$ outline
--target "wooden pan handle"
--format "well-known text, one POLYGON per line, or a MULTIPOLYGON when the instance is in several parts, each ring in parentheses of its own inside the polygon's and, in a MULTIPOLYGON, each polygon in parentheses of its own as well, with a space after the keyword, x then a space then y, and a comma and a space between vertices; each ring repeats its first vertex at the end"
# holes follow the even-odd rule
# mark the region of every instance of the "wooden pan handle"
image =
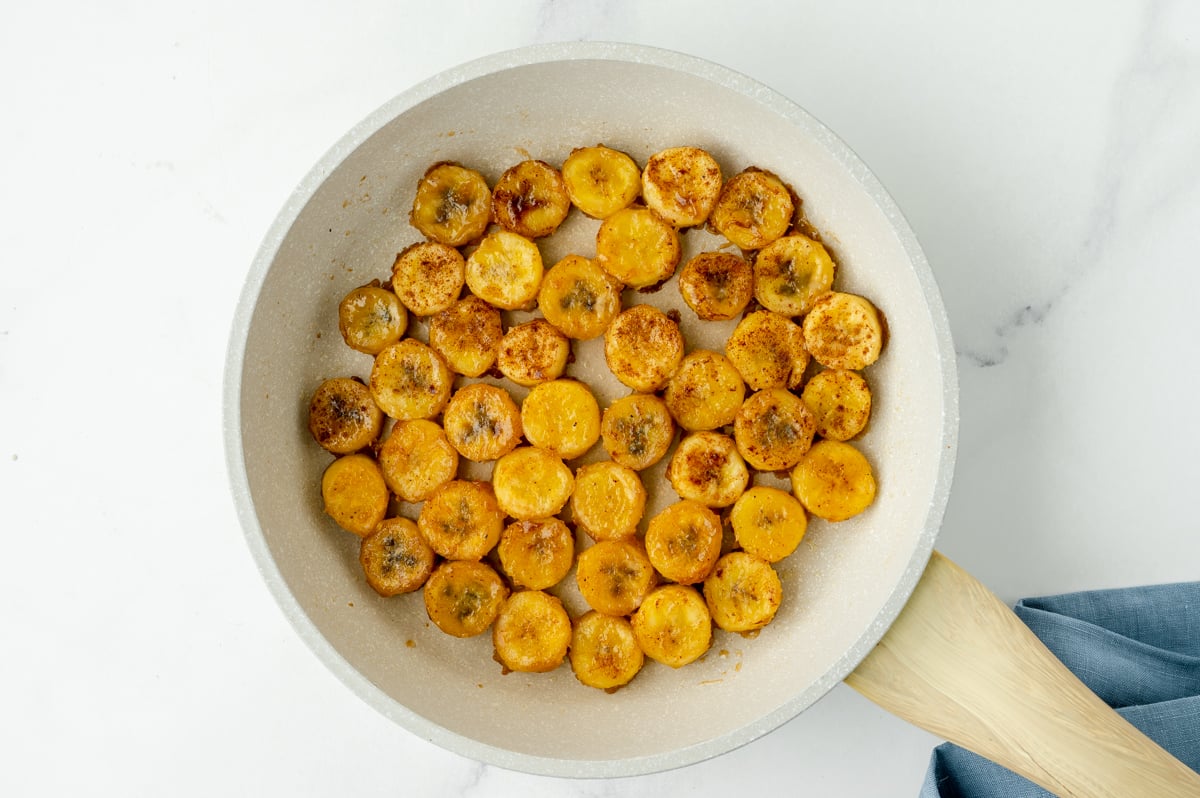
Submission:
POLYGON ((1061 796, 1187 798, 1200 797, 1200 776, 1137 730, 1082 684, 992 592, 948 559, 935 551, 916 589, 903 611, 878 645, 846 680, 851 687, 899 717, 990 759, 1061 796))

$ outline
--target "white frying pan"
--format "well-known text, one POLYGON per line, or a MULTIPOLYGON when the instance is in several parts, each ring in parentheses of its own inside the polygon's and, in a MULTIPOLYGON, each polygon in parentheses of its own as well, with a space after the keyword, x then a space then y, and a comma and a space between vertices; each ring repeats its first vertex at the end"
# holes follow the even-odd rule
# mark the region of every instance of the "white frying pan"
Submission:
MULTIPOLYGON (((315 167, 283 208, 252 266, 235 321, 226 376, 226 439, 233 489, 253 555, 286 614, 317 655, 362 699, 417 734, 471 758, 533 773, 592 776, 630 775, 672 768, 721 754, 768 732, 807 708, 842 679, 905 718, 994 758, 1063 795, 1200 795, 1200 778, 1136 732, 1075 681, 991 594, 932 550, 951 485, 957 430, 957 389, 953 346, 935 281, 910 228, 871 172, 832 133, 787 99, 729 70, 686 56, 629 45, 575 44, 527 48, 455 68, 402 94, 349 132, 315 167), (837 526, 814 520, 799 551, 779 566, 786 597, 776 620, 754 639, 718 632, 708 656, 676 672, 651 662, 629 686, 611 695, 579 685, 566 665, 551 674, 504 674, 491 656, 490 635, 460 641, 428 623, 419 593, 383 600, 366 585, 357 563, 357 538, 336 528, 322 513, 317 481, 329 459, 306 430, 307 398, 325 377, 369 374, 370 358, 347 349, 336 330, 336 303, 351 288, 389 275, 394 254, 419 236, 406 222, 414 185, 429 164, 452 159, 480 169, 490 180, 527 156, 559 164, 574 147, 602 143, 627 151, 641 163, 655 150, 688 143, 712 151, 729 174, 751 165, 771 169, 793 186, 839 262, 838 288, 870 297, 886 314, 891 335, 881 361, 866 372, 875 396, 872 424, 860 444, 878 471, 879 493, 872 509, 837 526)), ((606 371, 598 341, 578 345, 570 374, 592 383, 603 405, 625 392, 606 371)), ((592 255, 595 223, 575 213, 543 250, 547 266, 569 252, 592 255)), ((683 328, 691 347, 720 348, 729 326, 699 323, 685 308, 683 328)), ((647 517, 672 498, 659 467, 644 474, 652 498, 647 517)), ((657 294, 628 296, 664 307, 680 302, 670 283, 657 294)), ((685 234, 685 256, 716 242, 700 231, 685 234)), ((574 615, 584 608, 568 583, 560 592, 574 615)))

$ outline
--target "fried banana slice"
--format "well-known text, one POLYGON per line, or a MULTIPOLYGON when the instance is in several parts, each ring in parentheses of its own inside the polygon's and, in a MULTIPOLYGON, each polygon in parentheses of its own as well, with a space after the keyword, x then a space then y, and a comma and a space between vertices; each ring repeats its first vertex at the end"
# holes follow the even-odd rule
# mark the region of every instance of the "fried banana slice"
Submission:
POLYGON ((451 374, 444 360, 430 347, 410 337, 391 345, 376 356, 369 382, 371 393, 377 405, 389 416, 398 420, 432 418, 441 412, 449 398, 452 385, 451 374))
POLYGON ((422 506, 417 523, 421 535, 436 553, 449 560, 478 561, 493 549, 500 539, 504 518, 491 485, 485 482, 461 480, 452 480, 435 491, 422 506))
POLYGON ((825 440, 816 442, 792 471, 791 478, 793 493, 811 514, 829 521, 842 521, 857 515, 873 503, 876 491, 876 483, 871 465, 864 455, 849 443, 825 440))
POLYGON ((533 239, 547 236, 553 233, 565 219, 571 207, 571 202, 566 185, 559 171, 546 162, 538 160, 525 160, 511 167, 502 174, 492 191, 492 210, 495 220, 508 231, 533 239))
POLYGON ((500 387, 484 383, 475 383, 463 387, 452 396, 443 413, 443 425, 447 438, 456 451, 464 457, 475 462, 484 462, 497 459, 515 448, 520 441, 523 430, 520 410, 507 391, 500 387))
POLYGON ((869 420, 872 397, 867 381, 857 372, 841 369, 827 369, 816 374, 806 383, 801 396, 815 417, 817 434, 826 439, 844 441, 854 438, 865 428, 869 420))
POLYGON ((309 429, 313 437, 321 447, 334 454, 347 454, 362 450, 376 440, 382 428, 383 413, 375 403, 368 387, 354 378, 334 378, 322 382, 314 393, 309 405, 309 429))
POLYGON ((398 254, 392 266, 392 289, 406 308, 418 316, 429 316, 447 309, 458 300, 465 282, 465 261, 459 250, 432 240, 411 245, 398 254))
POLYGON ((665 402, 655 395, 635 393, 617 400, 604 411, 601 422, 602 445, 612 460, 636 471, 644 470, 655 464, 665 456, 673 440, 675 432, 675 423, 665 402))
POLYGON ((621 298, 619 286, 593 261, 578 255, 567 255, 545 273, 538 296, 538 305, 546 320, 568 337, 577 340, 589 340, 601 335, 621 310, 621 298))
POLYGON ((740 374, 731 361, 721 354, 706 350, 695 350, 683 358, 678 369, 668 382, 663 397, 673 417, 680 427, 688 431, 712 430, 732 423, 745 398, 745 385, 740 374))
POLYGON ((380 596, 389 597, 415 591, 424 585, 434 568, 435 554, 421 536, 415 523, 407 518, 397 517, 386 519, 379 524, 372 533, 361 540, 359 558, 367 582, 380 596))
POLYGON ((453 371, 468 377, 479 377, 490 369, 496 361, 503 335, 502 320, 499 310, 480 298, 468 295, 432 317, 429 330, 429 345, 443 357, 453 371))
POLYGON ((704 596, 713 621, 721 629, 731 632, 751 632, 762 628, 774 619, 782 600, 782 584, 773 567, 765 559, 744 551, 733 551, 721 558, 704 584, 704 596))
POLYGON ((657 583, 658 576, 647 556, 640 540, 635 537, 597 542, 579 554, 576 565, 576 579, 580 593, 591 608, 606 615, 623 616, 633 613, 657 583))
POLYGON ((525 590, 511 594, 502 606, 492 628, 493 643, 497 660, 509 671, 537 673, 549 672, 563 663, 566 658, 572 634, 571 620, 558 597, 536 590, 525 590))
POLYGON ((633 203, 641 192, 641 171, 631 157, 624 153, 601 145, 574 149, 562 165, 562 175, 570 201, 586 215, 598 219, 603 219, 633 203))
POLYGON ((884 330, 880 314, 870 301, 861 296, 839 292, 829 292, 816 299, 802 324, 806 348, 817 362, 828 368, 859 371, 874 363, 880 355, 883 345, 884 330))
POLYGON ((645 204, 668 222, 678 228, 700 225, 707 220, 719 197, 722 186, 722 174, 719 164, 711 154, 701 148, 685 146, 667 149, 651 155, 642 174, 642 193, 645 204))
POLYGON ((725 352, 752 391, 770 388, 797 388, 801 383, 810 358, 805 346, 802 328, 787 318, 772 311, 762 310, 749 314, 740 321, 726 343, 725 352))
POLYGON ((660 284, 673 275, 681 257, 681 249, 677 231, 669 223, 649 209, 642 207, 629 207, 616 212, 601 222, 596 239, 596 263, 608 274, 620 284, 634 288, 646 288, 660 284))
POLYGON ((576 525, 596 541, 618 539, 635 535, 645 510, 647 492, 636 471, 612 461, 602 461, 583 466, 576 472, 574 489, 570 502, 572 517, 576 525))
POLYGON ((427 613, 430 619, 441 631, 458 638, 470 637, 483 633, 492 625, 509 593, 501 577, 486 563, 471 561, 446 561, 437 567, 425 584, 423 595, 427 613))
POLYGON ((667 580, 682 584, 694 584, 703 581, 709 574, 720 555, 723 533, 721 520, 713 511, 697 501, 684 500, 670 505, 650 520, 645 536, 646 552, 655 569, 667 580))
POLYGON ((465 282, 472 293, 498 308, 508 310, 531 307, 538 294, 544 271, 540 252, 536 244, 528 238, 506 230, 499 230, 486 236, 468 257, 465 266, 465 282))
POLYGON ((440 425, 425 419, 396 422, 378 450, 377 456, 385 481, 392 492, 404 502, 414 503, 426 501, 433 492, 453 479, 457 472, 459 456, 440 425))
POLYGON ((586 384, 572 379, 557 379, 534 386, 522 403, 520 413, 525 436, 531 444, 551 452, 565 460, 572 460, 585 454, 600 439, 600 412, 598 403, 586 384))
POLYGON ((502 532, 497 551, 502 570, 515 585, 535 590, 544 590, 557 585, 568 573, 574 562, 574 535, 564 522, 557 518, 545 518, 536 520, 520 520, 510 523, 502 532))
POLYGON ((608 691, 612 691, 630 682, 640 671, 644 663, 644 655, 637 641, 630 623, 626 618, 601 614, 592 609, 575 621, 569 652, 569 660, 576 678, 584 685, 608 691))
POLYGON ((476 240, 482 236, 491 220, 491 192, 483 176, 478 172, 455 163, 444 162, 432 165, 418 183, 410 216, 411 224, 429 239, 453 247, 463 246, 476 240))
POLYGON ((801 503, 789 493, 772 487, 756 486, 746 491, 734 504, 730 513, 730 520, 736 541, 744 551, 758 556, 771 563, 778 562, 793 553, 802 541, 807 529, 807 516, 801 503))
POLYGON ((557 514, 566 505, 574 486, 574 478, 571 471, 559 457, 548 451, 530 445, 517 448, 497 460, 493 470, 492 478, 496 499, 501 509, 514 519, 529 520, 549 517, 557 514))
POLYGON ((700 593, 694 587, 677 584, 668 584, 657 588, 649 594, 632 617, 631 624, 636 639, 646 656, 669 667, 678 668, 693 662, 709 650, 712 639, 712 621, 709 609, 700 593))
POLYGON ((407 329, 407 314, 396 294, 377 285, 367 285, 353 289, 339 303, 339 330, 346 344, 354 350, 368 354, 375 355, 385 347, 399 340, 407 329))
POLYGON ((733 439, 720 433, 709 431, 690 433, 682 439, 668 463, 666 475, 675 491, 681 498, 694 500, 712 508, 730 506, 743 493, 749 481, 749 473, 733 439))
POLYGON ((702 252, 689 260, 680 271, 678 285, 682 298, 700 319, 711 321, 732 319, 744 310, 753 297, 754 279, 752 267, 742 258, 730 252, 702 252))
POLYGON ((822 244, 803 235, 793 234, 779 239, 759 251, 754 261, 755 297, 765 308, 789 317, 806 314, 818 296, 830 290, 835 274, 835 264, 822 244))
POLYGON ((773 388, 754 393, 738 410, 734 424, 734 435, 738 451, 749 466, 762 471, 782 471, 796 465, 811 446, 816 428, 816 420, 802 398, 784 389, 773 388))
POLYGON ((363 537, 371 533, 385 516, 391 496, 376 461, 366 454, 350 454, 334 460, 326 469, 322 478, 321 486, 324 510, 341 528, 363 537))
POLYGON ((663 387, 678 368, 684 357, 684 340, 678 324, 660 310, 650 305, 637 305, 620 313, 605 332, 605 356, 608 367, 621 383, 636 391, 650 393, 663 387))
POLYGON ((565 335, 544 319, 537 318, 511 328, 506 332, 500 342, 496 365, 503 375, 519 385, 529 387, 559 378, 564 372, 571 354, 570 341, 565 335))
POLYGON ((792 195, 787 187, 776 175, 756 167, 750 167, 729 179, 724 186, 709 219, 711 225, 733 244, 744 250, 758 250, 783 236, 791 226, 795 211, 792 195))

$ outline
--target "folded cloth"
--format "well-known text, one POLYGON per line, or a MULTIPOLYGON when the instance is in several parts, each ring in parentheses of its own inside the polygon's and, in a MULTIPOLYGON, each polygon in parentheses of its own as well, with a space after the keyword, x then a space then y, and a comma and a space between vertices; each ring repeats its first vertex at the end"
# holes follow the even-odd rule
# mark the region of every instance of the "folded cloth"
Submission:
MULTIPOLYGON (((1017 615, 1068 668, 1122 716, 1191 768, 1200 772, 1200 582, 1083 592, 1020 601, 1014 608, 1017 615)), ((948 742, 935 748, 919 798, 1040 798, 1052 794, 1011 771, 948 742)))

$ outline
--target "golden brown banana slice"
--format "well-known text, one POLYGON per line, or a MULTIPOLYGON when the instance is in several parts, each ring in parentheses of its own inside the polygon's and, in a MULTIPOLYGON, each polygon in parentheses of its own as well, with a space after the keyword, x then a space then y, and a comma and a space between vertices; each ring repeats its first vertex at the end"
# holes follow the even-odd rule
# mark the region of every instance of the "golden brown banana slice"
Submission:
POLYGON ((576 472, 574 490, 570 501, 573 519, 576 525, 596 541, 618 539, 635 535, 644 512, 648 493, 636 471, 612 461, 602 461, 583 466, 576 472))
POLYGON ((580 593, 591 608, 606 615, 622 616, 632 614, 657 583, 658 576, 647 556, 640 540, 635 537, 597 542, 579 554, 576 565, 576 579, 580 593))
POLYGON ((601 145, 574 149, 562 165, 562 175, 570 201, 585 214, 594 218, 603 219, 633 203, 641 191, 641 171, 631 157, 624 153, 601 145))
POLYGON ((646 656, 662 664, 676 668, 692 663, 708 651, 712 640, 712 620, 704 599, 694 587, 677 584, 659 586, 648 595, 630 621, 636 639, 646 656))
POLYGON ((876 491, 876 484, 872 468, 865 456, 849 443, 825 440, 816 442, 792 471, 791 478, 793 493, 811 514, 829 521, 842 521, 859 514, 873 502, 876 491))
POLYGON ((802 328, 787 318, 772 311, 762 310, 749 314, 740 321, 726 343, 725 352, 752 391, 770 388, 795 388, 800 385, 809 362, 809 354, 805 348, 802 328))
POLYGON ((719 197, 722 186, 722 176, 719 164, 710 154, 701 148, 685 146, 667 149, 651 155, 642 174, 642 194, 646 205, 675 227, 680 228, 703 224, 707 220, 719 197))
POLYGON ((525 590, 511 594, 502 606, 492 628, 493 641, 496 657, 508 671, 537 673, 548 672, 558 667, 566 658, 572 634, 571 620, 558 597, 536 590, 525 590))
POLYGON ((452 480, 435 491, 422 506, 417 523, 422 536, 436 553, 449 560, 480 560, 493 549, 498 542, 502 531, 504 518, 491 485, 485 482, 461 480, 452 480))
POLYGON ((680 427, 688 431, 712 430, 732 423, 745 397, 745 385, 737 369, 724 355, 707 350, 695 350, 685 356, 678 369, 668 382, 663 397, 673 417, 680 427))
POLYGON ((556 517, 533 520, 520 520, 510 523, 502 532, 497 551, 502 570, 515 585, 536 590, 548 589, 556 585, 566 576, 574 562, 574 536, 565 523, 556 517))
POLYGON ((396 294, 375 284, 355 288, 343 298, 339 305, 339 330, 346 344, 357 351, 374 355, 387 346, 399 340, 407 329, 407 314, 396 294))
POLYGON ((637 305, 617 315, 605 334, 605 356, 608 367, 620 382, 636 391, 650 393, 663 387, 682 362, 684 354, 684 340, 678 324, 660 310, 650 305, 637 305))
POLYGON ((334 378, 324 381, 314 392, 309 408, 309 429, 314 438, 321 447, 335 454, 348 454, 365 448, 377 438, 382 428, 382 413, 375 403, 367 386, 354 378, 334 378))
POLYGON ((616 212, 603 220, 597 232, 596 245, 596 262, 604 271, 621 284, 635 288, 646 288, 662 283, 673 275, 682 254, 677 230, 652 211, 643 207, 629 207, 616 212))
POLYGON ((727 320, 733 318, 744 310, 753 297, 754 280, 752 267, 742 258, 730 252, 703 252, 691 258, 680 271, 678 285, 681 296, 687 305, 703 320, 727 320))
POLYGON ((453 371, 468 377, 479 377, 495 364, 503 335, 502 320, 499 310, 478 297, 468 295, 445 310, 434 315, 430 321, 429 336, 430 346, 442 356, 453 371))
POLYGON ((602 334, 621 309, 620 289, 608 275, 593 261, 578 255, 567 255, 545 273, 538 296, 538 305, 546 319, 568 337, 579 340, 589 340, 602 334))
POLYGON ((326 469, 322 478, 321 488, 325 511, 341 528, 363 537, 371 533, 385 516, 391 498, 379 467, 373 458, 365 454, 351 454, 336 459, 326 469))
POLYGON ((791 226, 795 210, 791 192, 776 175, 756 167, 750 167, 729 179, 724 186, 709 219, 711 225, 732 243, 744 250, 759 250, 783 236, 791 226))
POLYGON ((816 374, 806 383, 801 396, 815 416, 817 434, 826 439, 841 441, 849 440, 859 434, 866 426, 869 419, 872 396, 866 380, 857 372, 841 369, 827 369, 816 374))
POLYGON ((758 556, 771 563, 778 562, 794 552, 802 540, 807 530, 807 516, 801 503, 790 494, 782 490, 764 486, 755 486, 746 491, 733 506, 730 513, 730 520, 736 541, 745 551, 758 556))
POLYGON ((632 394, 615 401, 602 415, 601 432, 604 449, 614 461, 637 471, 649 468, 665 456, 674 438, 675 425, 664 400, 652 394, 632 394))
POLYGON ((630 622, 624 617, 605 615, 591 610, 575 621, 569 652, 570 664, 577 679, 584 685, 608 691, 612 691, 630 682, 641 669, 644 663, 644 655, 634 635, 630 622))
POLYGON ((574 486, 574 476, 559 457, 548 451, 530 445, 517 448, 497 460, 493 470, 492 481, 500 508, 512 518, 524 520, 546 518, 557 514, 568 501, 574 486))
POLYGON ((551 452, 565 460, 571 460, 584 455, 600 438, 600 411, 597 401, 586 384, 573 379, 557 379, 534 386, 522 403, 520 414, 525 436, 531 444, 551 452))
POLYGON ((392 288, 396 295, 410 311, 419 316, 429 316, 447 309, 457 301, 465 284, 465 260, 456 248, 434 241, 427 241, 411 245, 397 255, 392 268, 392 288))
POLYGON ((471 292, 499 309, 513 310, 531 307, 536 299, 543 276, 544 269, 539 249, 530 239, 506 230, 499 230, 486 236, 468 257, 465 266, 465 281, 471 292))
POLYGON ((477 462, 494 460, 513 450, 519 444, 522 434, 521 412, 507 391, 500 387, 484 383, 475 383, 462 388, 452 396, 443 413, 443 424, 448 440, 457 452, 467 459, 477 462))
POLYGON ((485 563, 473 561, 446 561, 437 567, 425 584, 423 595, 428 617, 440 630, 455 637, 464 638, 482 634, 492 625, 509 593, 508 589, 494 569, 485 563))
POLYGON ((779 471, 788 469, 797 464, 811 446, 816 427, 815 419, 805 402, 799 397, 785 389, 773 388, 754 393, 738 410, 734 424, 734 435, 738 451, 749 466, 762 471, 779 471))
POLYGON ((751 632, 762 628, 774 619, 782 600, 782 584, 773 567, 765 559, 744 551, 733 551, 721 558, 704 584, 704 596, 713 621, 721 629, 731 632, 751 632))
POLYGON ((667 476, 677 494, 682 498, 695 500, 709 507, 724 507, 733 504, 744 491, 749 481, 749 473, 733 439, 717 432, 703 431, 689 434, 682 439, 668 463, 667 476))
POLYGON ((793 234, 779 239, 760 250, 754 260, 755 296, 761 305, 768 309, 789 317, 798 316, 808 312, 816 298, 831 288, 835 273, 835 264, 822 244, 803 235, 793 234))
POLYGON ((378 450, 377 457, 387 486, 404 502, 415 503, 425 501, 433 492, 453 479, 457 472, 459 455, 448 439, 442 427, 433 421, 418 419, 396 423, 378 450))
POLYGON ((668 580, 682 584, 693 584, 703 581, 709 574, 720 555, 723 533, 721 520, 713 511, 697 501, 685 500, 670 505, 650 520, 645 536, 645 544, 647 555, 657 571, 668 580))
POLYGON ((452 385, 452 376, 445 362, 432 348, 410 337, 391 345, 376 356, 369 383, 372 395, 377 405, 390 417, 400 420, 434 417, 441 412, 449 398, 452 385))
POLYGON ((503 173, 492 190, 492 209, 495 220, 506 230, 532 239, 547 236, 553 233, 565 219, 570 209, 571 203, 564 180, 557 169, 541 160, 527 160, 514 165, 503 173))
POLYGON ((429 239, 453 247, 463 246, 482 237, 491 219, 491 193, 483 176, 478 172, 455 163, 443 162, 432 165, 418 183, 410 218, 412 225, 429 239))
POLYGON ((877 310, 869 300, 857 295, 839 292, 829 292, 816 299, 802 324, 806 347, 815 361, 828 368, 860 371, 875 362, 881 353, 884 335, 883 322, 877 310))
POLYGON ((544 319, 537 318, 509 329, 501 339, 496 364, 502 374, 519 385, 528 387, 556 379, 563 374, 571 354, 570 341, 565 335, 544 319))
POLYGON ((379 524, 372 533, 361 540, 359 558, 368 584, 381 596, 388 597, 415 591, 424 585, 434 568, 435 554, 421 536, 415 523, 407 518, 396 517, 386 519, 379 524))

